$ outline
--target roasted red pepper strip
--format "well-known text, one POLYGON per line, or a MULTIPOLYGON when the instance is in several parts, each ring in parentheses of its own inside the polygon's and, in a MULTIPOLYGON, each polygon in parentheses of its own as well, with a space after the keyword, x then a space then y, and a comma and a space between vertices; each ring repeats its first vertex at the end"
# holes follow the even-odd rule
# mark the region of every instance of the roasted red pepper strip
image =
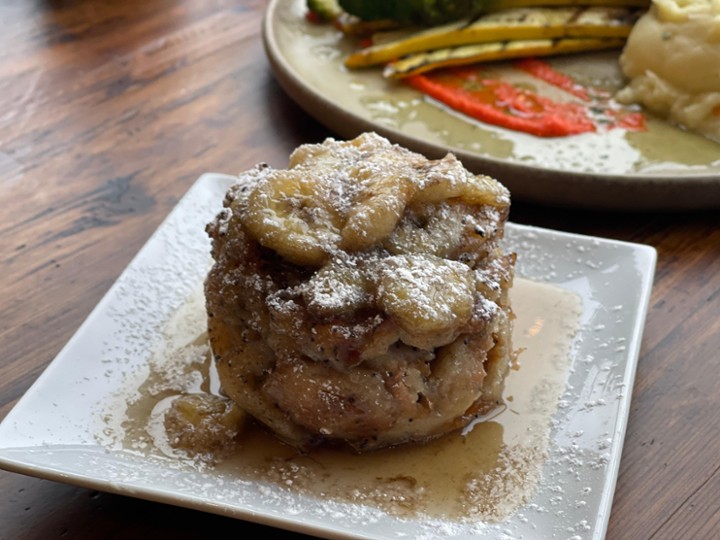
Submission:
POLYGON ((454 69, 407 77, 407 82, 416 89, 461 112, 478 120, 510 129, 524 132, 543 137, 556 137, 595 131, 595 125, 589 117, 583 105, 571 103, 560 104, 529 91, 498 80, 482 78, 474 69, 454 69))
POLYGON ((535 58, 528 58, 514 62, 513 66, 535 77, 561 89, 585 101, 589 100, 588 90, 581 85, 577 83, 570 77, 552 68, 552 66, 546 62, 535 58))
POLYGON ((583 87, 568 76, 553 69, 551 65, 539 59, 523 59, 513 63, 514 67, 559 88, 583 101, 560 103, 500 80, 484 77, 479 69, 470 67, 452 68, 412 76, 405 79, 411 86, 462 113, 483 122, 543 137, 557 137, 597 131, 600 127, 604 129, 620 128, 636 131, 645 130, 645 119, 642 114, 611 104, 611 93, 600 89, 583 87))

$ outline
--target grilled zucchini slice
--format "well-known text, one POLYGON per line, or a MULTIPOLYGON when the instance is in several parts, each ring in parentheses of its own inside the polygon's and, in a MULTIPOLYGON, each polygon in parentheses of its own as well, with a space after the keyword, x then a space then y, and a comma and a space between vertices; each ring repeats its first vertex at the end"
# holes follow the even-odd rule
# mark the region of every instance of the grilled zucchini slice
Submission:
POLYGON ((443 67, 465 65, 480 62, 501 60, 534 56, 545 56, 617 48, 621 48, 625 42, 625 38, 563 38, 557 39, 521 40, 500 41, 442 49, 411 55, 387 65, 383 72, 384 76, 390 78, 401 78, 443 67))
POLYGON ((463 21, 437 27, 411 34, 405 37, 365 48, 349 56, 344 63, 350 68, 358 68, 387 63, 410 54, 467 45, 501 41, 570 38, 626 38, 641 13, 637 9, 605 7, 559 7, 555 8, 519 8, 485 15, 473 22, 463 21))

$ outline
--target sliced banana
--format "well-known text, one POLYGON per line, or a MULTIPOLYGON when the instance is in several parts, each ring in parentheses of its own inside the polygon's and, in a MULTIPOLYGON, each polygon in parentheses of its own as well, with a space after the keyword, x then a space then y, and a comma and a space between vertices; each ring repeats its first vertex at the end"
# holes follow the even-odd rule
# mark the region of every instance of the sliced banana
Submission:
POLYGON ((164 423, 168 434, 168 442, 175 448, 187 451, 194 454, 227 448, 235 437, 242 431, 246 418, 246 413, 235 404, 232 400, 209 394, 187 394, 176 397, 165 415, 164 423))
POLYGON ((370 305, 372 301, 371 285, 365 271, 356 264, 336 260, 318 270, 303 288, 302 292, 307 308, 313 315, 327 318, 354 312, 370 305))
POLYGON ((349 175, 359 183, 359 189, 347 217, 347 221, 342 231, 342 247, 349 251, 358 251, 366 249, 380 242, 392 233, 417 188, 417 184, 414 180, 416 173, 412 161, 405 160, 406 155, 389 146, 383 149, 377 149, 353 167, 349 175))
POLYGON ((243 223, 260 244, 275 251, 290 262, 301 265, 316 266, 322 265, 341 240, 340 231, 342 217, 329 201, 325 186, 315 178, 304 175, 302 171, 293 169, 284 171, 272 171, 257 186, 248 197, 247 210, 243 215, 243 223))
POLYGON ((415 205, 407 210, 404 217, 390 236, 384 241, 383 246, 391 253, 395 255, 408 254, 424 254, 428 253, 441 258, 448 258, 462 245, 467 242, 466 225, 464 221, 466 213, 459 207, 442 203, 437 205, 431 204, 415 205))
POLYGON ((411 335, 434 334, 443 333, 457 328, 466 323, 471 317, 474 303, 474 286, 471 270, 465 264, 428 255, 403 255, 386 258, 382 262, 379 274, 378 301, 386 313, 391 316, 404 331, 411 335))
POLYGON ((349 213, 347 221, 342 231, 342 247, 349 251, 358 251, 366 249, 378 243, 391 234, 401 217, 415 190, 415 184, 405 176, 396 176, 392 174, 378 173, 369 179, 367 184, 357 198, 353 207, 349 213))
POLYGON ((492 206, 506 206, 510 201, 510 192, 499 181, 484 175, 474 175, 468 172, 453 154, 449 154, 440 160, 436 161, 428 171, 414 197, 412 202, 425 203, 437 203, 458 198, 471 205, 479 205, 488 204, 492 206))

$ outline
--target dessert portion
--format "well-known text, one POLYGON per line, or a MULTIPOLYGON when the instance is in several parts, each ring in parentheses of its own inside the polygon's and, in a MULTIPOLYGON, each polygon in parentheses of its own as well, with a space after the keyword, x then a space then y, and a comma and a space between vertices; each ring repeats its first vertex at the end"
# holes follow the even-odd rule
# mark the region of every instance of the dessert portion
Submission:
POLYGON ((663 117, 714 140, 720 142, 720 46, 720 3, 715 0, 654 0, 651 10, 636 23, 620 59, 623 72, 631 81, 616 97, 620 102, 641 104, 649 110, 663 117))
POLYGON ((513 360, 511 334, 513 317, 508 296, 513 278, 514 254, 504 254, 499 246, 510 206, 509 192, 494 179, 469 173, 452 154, 434 161, 398 146, 371 132, 350 141, 305 145, 292 152, 287 170, 277 170, 263 164, 242 174, 226 196, 223 210, 208 227, 215 263, 205 282, 210 342, 223 391, 243 409, 285 441, 303 450, 325 441, 363 451, 410 442, 422 442, 460 428, 501 404, 504 379, 513 360))

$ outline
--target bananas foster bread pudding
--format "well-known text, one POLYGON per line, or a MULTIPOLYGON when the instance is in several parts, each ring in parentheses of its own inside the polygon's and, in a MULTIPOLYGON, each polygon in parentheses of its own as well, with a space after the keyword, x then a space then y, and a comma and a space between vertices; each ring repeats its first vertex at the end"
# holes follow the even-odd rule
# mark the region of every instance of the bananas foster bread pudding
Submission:
POLYGON ((499 246, 510 205, 509 193, 497 180, 469 173, 452 154, 434 161, 402 148, 371 132, 345 142, 329 139, 321 144, 303 145, 292 153, 287 170, 276 170, 264 164, 242 174, 226 196, 223 210, 208 227, 215 262, 205 283, 210 341, 223 391, 241 407, 286 442, 303 450, 325 441, 363 451, 410 442, 423 442, 460 428, 501 404, 504 380, 513 358, 511 335, 513 317, 508 296, 513 277, 514 254, 504 254, 499 246))

